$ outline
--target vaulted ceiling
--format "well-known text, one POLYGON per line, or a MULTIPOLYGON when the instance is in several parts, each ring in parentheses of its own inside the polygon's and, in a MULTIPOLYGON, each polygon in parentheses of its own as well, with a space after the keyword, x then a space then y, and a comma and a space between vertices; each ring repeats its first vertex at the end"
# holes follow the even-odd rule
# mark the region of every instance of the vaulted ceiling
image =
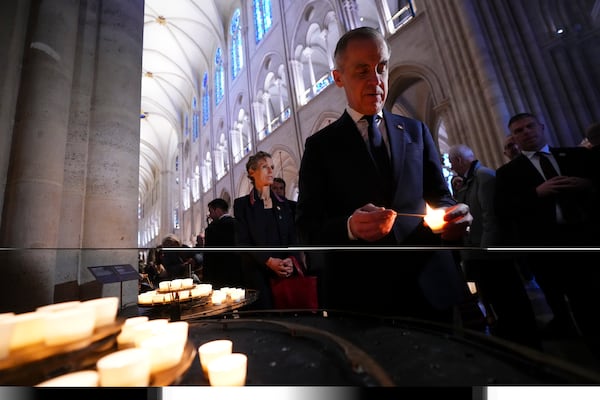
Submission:
POLYGON ((170 155, 174 154, 179 143, 178 133, 183 125, 182 120, 185 112, 191 110, 191 102, 193 97, 198 95, 199 81, 205 71, 209 71, 216 47, 223 46, 226 41, 228 22, 234 9, 240 5, 239 0, 145 0, 143 59, 140 125, 141 136, 140 171, 140 193, 142 197, 150 189, 158 172, 173 169, 172 160, 168 159, 170 155))

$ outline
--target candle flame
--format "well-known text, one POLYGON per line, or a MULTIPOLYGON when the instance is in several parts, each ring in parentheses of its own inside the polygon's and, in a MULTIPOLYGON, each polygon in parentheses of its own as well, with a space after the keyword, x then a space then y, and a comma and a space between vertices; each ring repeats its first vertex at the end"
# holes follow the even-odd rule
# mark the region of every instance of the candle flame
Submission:
POLYGON ((437 209, 432 209, 427 203, 426 208, 426 214, 424 218, 427 225, 435 232, 441 230, 446 223, 444 219, 445 211, 443 208, 437 209))

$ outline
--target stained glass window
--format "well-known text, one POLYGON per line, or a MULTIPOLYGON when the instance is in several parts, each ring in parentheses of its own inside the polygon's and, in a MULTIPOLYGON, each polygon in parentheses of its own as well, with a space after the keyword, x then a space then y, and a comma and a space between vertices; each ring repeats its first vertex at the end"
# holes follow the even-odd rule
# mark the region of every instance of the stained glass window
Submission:
POLYGON ((256 32, 256 43, 260 42, 264 36, 269 30, 272 24, 272 15, 271 0, 253 0, 253 7, 255 24, 256 32))
POLYGON ((198 114, 199 112, 197 108, 197 101, 196 97, 193 97, 192 106, 193 108, 192 113, 193 111, 192 118, 192 137, 194 143, 199 137, 199 116, 198 114))
POLYGON ((205 72, 203 77, 202 90, 202 124, 204 127, 207 123, 209 119, 209 104, 208 81, 208 74, 209 73, 205 72))
POLYGON ((240 15, 240 11, 238 8, 234 13, 232 18, 230 30, 232 43, 231 44, 231 69, 232 79, 236 78, 243 66, 242 39, 241 30, 240 15))
POLYGON ((224 74, 223 57, 221 48, 217 48, 215 56, 215 104, 218 105, 222 100, 224 96, 224 74))

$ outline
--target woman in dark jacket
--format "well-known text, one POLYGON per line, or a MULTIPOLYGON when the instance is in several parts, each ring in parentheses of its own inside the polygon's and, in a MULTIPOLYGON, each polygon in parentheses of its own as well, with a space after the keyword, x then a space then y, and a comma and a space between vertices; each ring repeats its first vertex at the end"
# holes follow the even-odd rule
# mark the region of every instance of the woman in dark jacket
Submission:
MULTIPOLYGON (((238 237, 238 245, 245 247, 254 247, 271 248, 292 246, 297 245, 295 227, 291 209, 287 201, 274 193, 271 189, 274 167, 271 154, 261 151, 250 157, 246 165, 248 176, 254 186, 248 195, 234 199, 234 215, 237 221, 238 237)), ((258 300, 249 307, 255 309, 273 309, 273 299, 269 283, 270 277, 278 277, 285 278, 290 276, 294 270, 291 256, 298 257, 297 253, 282 248, 281 250, 245 252, 241 254, 243 280, 246 288, 259 290, 258 300)))

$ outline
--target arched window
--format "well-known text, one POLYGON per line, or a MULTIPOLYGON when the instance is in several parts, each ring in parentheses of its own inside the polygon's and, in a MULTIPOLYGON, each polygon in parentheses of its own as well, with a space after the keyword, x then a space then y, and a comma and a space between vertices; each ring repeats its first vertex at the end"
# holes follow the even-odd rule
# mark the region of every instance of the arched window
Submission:
POLYGON ((187 137, 189 136, 189 116, 187 112, 184 117, 184 136, 187 137))
POLYGON ((234 13, 231 22, 230 32, 231 34, 231 69, 232 79, 235 79, 241 70, 243 66, 242 39, 241 30, 240 15, 240 11, 238 8, 234 13))
POLYGON ((191 111, 193 112, 192 117, 192 136, 193 142, 196 142, 199 137, 199 113, 197 107, 197 101, 196 97, 194 97, 192 103, 193 110, 191 111))
POLYGON ((272 17, 271 0, 253 0, 253 7, 256 35, 256 43, 260 42, 264 36, 269 30, 272 24, 272 17))
POLYGON ((209 73, 205 72, 203 77, 202 90, 202 124, 204 127, 207 123, 209 119, 209 104, 208 81, 208 74, 209 73))
POLYGON ((217 48, 215 56, 215 105, 220 104, 224 96, 224 74, 223 57, 221 48, 217 48))

